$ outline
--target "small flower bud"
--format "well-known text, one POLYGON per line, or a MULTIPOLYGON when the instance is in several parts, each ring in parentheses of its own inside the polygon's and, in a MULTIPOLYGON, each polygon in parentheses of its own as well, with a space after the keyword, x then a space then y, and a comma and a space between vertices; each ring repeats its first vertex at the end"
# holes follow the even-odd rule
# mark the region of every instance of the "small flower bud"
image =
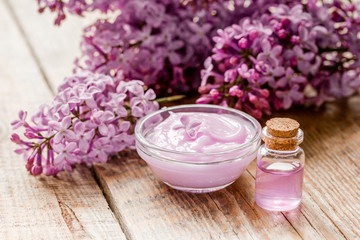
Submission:
POLYGON ((262 98, 259 99, 259 104, 257 105, 260 105, 262 109, 266 109, 270 107, 268 106, 270 106, 268 101, 266 99, 262 98))
POLYGON ((217 99, 220 95, 219 91, 216 89, 211 89, 209 94, 210 94, 211 97, 215 99, 217 99))
POLYGON ((199 98, 196 100, 197 105, 198 104, 206 104, 210 102, 211 101, 210 97, 206 96, 203 96, 199 98))
POLYGON ((287 18, 283 18, 281 21, 281 22, 282 27, 286 27, 289 23, 290 25, 290 20, 287 18))
POLYGON ((290 65, 292 66, 296 66, 297 64, 297 59, 295 56, 291 58, 290 61, 290 65))
POLYGON ((256 105, 258 101, 258 97, 253 94, 249 93, 249 101, 255 105, 256 105))
POLYGON ((35 176, 40 175, 42 172, 42 166, 37 165, 33 165, 35 166, 32 166, 31 171, 31 173, 35 176))
POLYGON ((299 44, 300 42, 300 37, 296 35, 291 36, 291 39, 290 40, 292 44, 299 44))
POLYGON ((254 29, 250 31, 249 34, 249 39, 252 41, 256 39, 259 35, 259 31, 255 29, 254 29))
POLYGON ((262 97, 267 98, 269 97, 270 93, 268 89, 260 89, 259 91, 262 97))
POLYGON ((354 4, 350 3, 352 4, 350 4, 346 7, 347 11, 353 12, 356 8, 354 4))
POLYGON ((241 91, 238 86, 232 86, 229 90, 230 97, 231 96, 237 96, 237 94, 241 91))
POLYGON ((245 37, 241 38, 238 42, 238 46, 243 49, 246 49, 248 46, 248 42, 247 38, 243 38, 245 37))
POLYGON ((285 30, 284 29, 280 29, 278 32, 278 35, 280 39, 282 39, 286 38, 287 35, 285 30))
POLYGON ((238 59, 234 56, 233 56, 229 59, 229 63, 233 65, 236 65, 238 63, 238 59))
POLYGON ((226 65, 224 63, 220 63, 218 66, 219 71, 224 72, 227 70, 226 65))
POLYGON ((278 22, 274 24, 274 30, 276 31, 280 31, 278 30, 282 29, 282 24, 279 22, 278 22))
POLYGON ((206 86, 201 86, 198 88, 198 92, 201 94, 205 94, 208 93, 211 87, 211 85, 209 84, 204 85, 206 86))

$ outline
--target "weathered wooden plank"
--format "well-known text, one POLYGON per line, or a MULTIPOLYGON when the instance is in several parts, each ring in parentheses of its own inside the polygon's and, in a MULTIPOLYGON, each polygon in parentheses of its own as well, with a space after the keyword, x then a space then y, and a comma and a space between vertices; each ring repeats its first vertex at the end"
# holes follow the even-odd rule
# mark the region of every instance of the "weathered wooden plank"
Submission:
MULTIPOLYGON (((306 140, 303 145, 307 155, 307 164, 304 185, 303 205, 299 210, 283 213, 286 218, 303 238, 310 239, 317 237, 329 239, 339 239, 344 238, 353 239, 359 237, 359 211, 360 207, 359 190, 359 162, 360 152, 358 148, 360 144, 360 136, 359 121, 360 111, 359 107, 360 97, 353 97, 347 101, 351 104, 347 106, 343 103, 331 103, 326 105, 325 109, 318 111, 309 111, 307 115, 302 111, 283 113, 299 120, 306 134, 306 140), (344 139, 348 139, 351 147, 347 147, 344 152, 344 139), (327 164, 325 172, 322 166, 327 164), (332 140, 326 140, 331 136, 332 140)), ((123 216, 127 214, 121 208, 126 209, 122 205, 128 200, 119 200, 119 193, 124 184, 132 183, 129 179, 119 175, 113 177, 114 169, 127 168, 122 164, 111 163, 115 166, 96 167, 96 171, 102 185, 107 187, 105 193, 116 199, 117 205, 113 206, 117 215, 123 216)), ((247 185, 242 178, 247 178, 245 173, 234 185, 220 193, 231 192, 230 197, 235 196, 237 192, 245 200, 239 201, 224 201, 223 194, 214 193, 209 196, 216 195, 220 200, 213 200, 219 204, 226 202, 223 208, 219 208, 223 214, 234 208, 237 204, 243 208, 247 203, 252 207, 254 212, 261 211, 254 203, 254 182, 246 179, 247 185)), ((139 172, 139 167, 131 170, 136 172, 136 186, 129 187, 136 190, 137 194, 140 190, 150 192, 148 182, 144 180, 150 172, 146 168, 139 172), (138 185, 144 185, 143 189, 138 185)), ((161 186, 157 186, 158 183, 154 182, 153 195, 162 195, 161 186)), ((142 211, 153 208, 159 204, 150 198, 146 207, 142 211)), ((234 216, 245 216, 241 214, 233 212, 226 217, 231 219, 231 223, 237 222, 234 216)), ((266 218, 257 213, 255 219, 250 216, 245 217, 254 221, 266 218)), ((250 166, 250 173, 255 177, 255 161, 250 166)), ((161 203, 167 207, 175 201, 171 200, 167 203, 161 203)), ((252 227, 259 227, 252 222, 252 227)), ((263 239, 263 234, 256 236, 263 239)), ((152 177, 147 177, 153 182, 152 177)), ((184 194, 175 191, 179 195, 184 194)), ((141 215, 147 216, 146 212, 141 215)), ((267 226, 260 224, 263 228, 267 226)), ((138 228, 136 233, 140 234, 138 228)), ((246 207, 243 211, 247 212, 246 207)), ((172 214, 171 219, 174 219, 172 214)))
POLYGON ((69 14, 66 16, 66 20, 62 22, 61 26, 54 26, 55 14, 50 12, 48 9, 41 14, 38 13, 38 6, 36 0, 18 0, 14 1, 10 0, 2 0, 7 2, 12 8, 18 19, 21 24, 21 28, 27 38, 27 43, 31 46, 31 50, 37 53, 33 55, 37 61, 42 71, 49 83, 52 89, 56 90, 58 86, 62 81, 65 76, 69 76, 73 71, 75 57, 80 55, 80 40, 84 27, 94 22, 101 13, 88 14, 86 18, 83 18, 69 14))
POLYGON ((40 104, 47 102, 51 99, 51 93, 47 87, 36 64, 29 51, 5 3, 0 0, 0 27, 2 34, 0 40, 0 84, 0 166, 0 239, 126 239, 116 219, 109 208, 107 202, 90 171, 84 166, 78 168, 71 174, 65 172, 60 174, 57 178, 51 177, 33 177, 27 173, 21 156, 17 155, 13 152, 15 146, 9 141, 10 133, 10 121, 17 118, 18 111, 22 108, 27 109, 32 114, 40 104))
MULTIPOLYGON (((131 198, 131 187, 121 188, 125 193, 118 191, 112 192, 108 189, 113 188, 112 184, 105 183, 105 180, 110 182, 119 181, 119 177, 124 181, 126 180, 123 176, 115 176, 114 180, 101 177, 105 174, 96 167, 96 171, 104 187, 104 191, 108 191, 108 199, 114 208, 115 212, 127 234, 131 237, 140 238, 146 236, 155 238, 159 238, 163 236, 184 236, 196 238, 196 236, 205 238, 211 236, 224 239, 228 237, 243 237, 247 238, 267 236, 269 238, 274 234, 283 232, 283 229, 287 229, 287 233, 283 234, 284 238, 289 236, 298 237, 298 235, 284 217, 280 214, 268 214, 260 213, 260 216, 266 216, 261 220, 256 220, 258 224, 252 225, 251 223, 254 219, 242 220, 234 214, 235 218, 228 220, 232 215, 228 212, 225 217, 223 211, 227 212, 226 208, 219 209, 218 206, 223 206, 217 198, 213 200, 210 196, 201 198, 191 195, 199 203, 203 200, 209 203, 209 205, 203 204, 202 208, 194 209, 187 212, 187 222, 183 223, 182 214, 174 216, 170 214, 167 218, 174 218, 174 226, 166 224, 167 219, 162 220, 163 225, 163 230, 159 231, 156 223, 153 222, 157 214, 165 216, 158 206, 167 206, 163 209, 171 209, 171 212, 182 212, 178 205, 171 207, 171 204, 163 204, 155 201, 155 209, 151 204, 154 198, 158 198, 157 193, 154 189, 149 189, 149 184, 154 183, 158 186, 158 182, 150 173, 148 168, 144 165, 141 171, 147 171, 146 174, 151 176, 151 182, 146 178, 141 180, 144 184, 136 184, 139 179, 129 178, 127 182, 137 185, 143 191, 147 191, 149 199, 140 200, 145 204, 136 207, 143 212, 150 211, 154 217, 140 223, 151 228, 144 228, 139 223, 135 216, 141 219, 144 217, 141 213, 134 212, 134 208, 126 209, 127 206, 119 208, 115 203, 119 201, 120 204, 131 200, 137 202, 136 194, 131 198), (198 221, 197 215, 202 214, 204 223, 207 228, 201 229, 192 223, 198 221), (220 215, 216 218, 221 219, 221 223, 217 225, 216 221, 209 219, 209 211, 213 214, 220 215), (265 231, 259 231, 255 229, 256 226, 260 227, 267 222, 271 223, 265 231), (232 226, 234 220, 238 223, 246 222, 237 226, 232 226), (127 198, 118 199, 117 194, 127 196, 127 198), (277 221, 269 220, 273 218, 277 221)), ((73 46, 69 46, 65 44, 56 44, 56 49, 51 45, 46 44, 39 47, 36 43, 41 39, 51 43, 66 42, 63 38, 70 32, 81 31, 75 27, 69 30, 66 26, 55 31, 51 30, 51 34, 46 33, 34 34, 39 29, 54 28, 43 20, 46 16, 41 16, 43 19, 35 21, 36 16, 31 17, 32 22, 26 19, 20 7, 20 4, 30 4, 21 1, 19 2, 11 2, 28 38, 41 65, 46 67, 49 63, 47 55, 57 55, 56 51, 61 51, 63 55, 67 55, 67 61, 71 61, 75 56, 76 51, 72 51, 73 46)), ((63 71, 60 63, 47 67, 44 71, 49 78, 50 86, 56 86, 59 79, 54 73, 63 71)), ((126 162, 125 166, 135 172, 140 161, 133 159, 136 161, 130 160, 131 164, 126 162)), ((245 212, 239 210, 239 205, 235 204, 240 215, 246 219, 245 212)), ((251 210, 252 206, 248 206, 247 212, 252 212, 252 218, 258 214, 251 210)), ((117 166, 107 165, 105 169, 120 168, 115 164, 117 166)), ((182 199, 186 194, 173 191, 182 199)), ((250 176, 247 174, 247 181, 252 181, 250 176)), ((79 22, 79 20, 73 18, 71 21, 79 22)), ((190 204, 194 204, 194 200, 190 200, 190 204)), ((243 204, 250 204, 241 200, 243 204)), ((78 25, 77 23, 70 26, 78 25)), ((311 234, 316 236, 316 233, 311 234)))
MULTIPOLYGON (((318 128, 321 128, 321 121, 328 121, 328 117, 334 117, 330 109, 317 112, 311 112, 299 111, 293 116, 301 121, 306 134, 306 140, 304 145, 307 155, 307 165, 302 209, 282 214, 286 219, 280 215, 264 211, 254 204, 254 181, 247 172, 231 187, 218 193, 203 195, 194 195, 178 192, 170 189, 158 182, 143 162, 133 155, 125 162, 113 161, 107 165, 96 167, 95 171, 112 207, 129 237, 140 238, 144 236, 163 237, 173 234, 171 238, 190 236, 194 238, 198 237, 231 238, 243 237, 254 238, 271 238, 280 234, 280 229, 284 227, 284 239, 294 232, 285 221, 289 222, 304 239, 324 238, 332 239, 351 238, 358 235, 357 225, 351 225, 358 222, 351 216, 342 224, 338 217, 347 211, 345 207, 340 210, 334 207, 340 194, 326 193, 331 187, 331 179, 319 190, 317 186, 319 178, 325 179, 323 175, 334 173, 339 181, 344 176, 350 176, 358 182, 358 178, 345 168, 340 169, 335 174, 331 168, 337 166, 329 165, 327 171, 317 175, 326 159, 318 162, 317 158, 322 155, 332 159, 330 163, 334 162, 336 154, 324 155, 324 148, 313 149, 308 134, 313 134, 316 138, 320 136, 312 126, 312 115, 318 115, 318 128), (298 117, 309 113, 305 121, 298 117), (281 227, 269 231, 273 225, 281 227), (212 218, 208 212, 217 217, 212 218)), ((64 36, 61 32, 71 31, 79 20, 72 19, 50 35, 44 34, 34 34, 35 30, 24 29, 42 65, 49 64, 44 54, 56 54, 53 46, 37 47, 36 43, 41 39, 47 39, 47 42, 64 42, 64 36), (73 24, 68 31, 68 24, 73 24)), ((55 73, 60 70, 61 62, 45 69, 53 86, 57 86, 59 79, 55 73)), ((76 54, 67 46, 60 50, 61 43, 55 51, 61 51, 67 61, 72 61, 76 54)), ((40 16, 41 20, 32 22, 33 28, 44 28, 52 25, 42 19, 46 16, 40 16)), ((20 20, 24 26, 30 26, 20 10, 15 9, 20 20)), ((355 216, 358 212, 359 203, 348 202, 355 216)), ((360 120, 360 112, 351 110, 351 116, 360 120)), ((338 181, 336 186, 338 191, 351 191, 351 188, 341 190, 342 182, 338 181)), ((349 154, 350 159, 358 158, 357 152, 352 149, 349 154)), ((10 3, 13 5, 30 4, 22 0, 10 3)), ((327 108, 336 108, 341 114, 341 107, 328 104, 327 108)), ((249 169, 254 177, 254 161, 249 169)), ((344 165, 349 166, 350 160, 346 160, 344 165)), ((346 133, 341 133, 341 138, 347 137, 346 133)), ((353 172, 358 172, 357 163, 353 172)), ((355 192, 352 196, 359 199, 355 192)), ((333 119, 334 124, 338 119, 333 119)), ((349 217, 344 214, 344 218, 349 217)), ((342 154, 337 156, 346 156, 342 154)))
MULTIPOLYGON (((96 174, 105 191, 117 216, 128 222, 126 230, 130 236, 136 239, 140 239, 145 235, 156 234, 156 238, 169 237, 167 234, 177 237, 193 236, 197 238, 205 237, 209 230, 205 227, 213 223, 212 229, 224 229, 220 236, 225 238, 236 237, 229 234, 231 229, 236 233, 239 226, 243 234, 245 229, 252 238, 270 238, 278 235, 275 228, 271 231, 271 235, 266 235, 267 229, 273 224, 280 224, 272 218, 277 214, 267 212, 260 209, 254 204, 254 182, 246 173, 230 187, 220 192, 200 196, 178 192, 170 189, 157 181, 148 168, 139 161, 137 155, 128 157, 127 163, 112 162, 108 165, 100 166, 95 168, 96 174), (169 224, 166 231, 162 225, 162 232, 157 232, 155 227, 161 225, 164 214, 169 224), (210 210, 217 220, 213 222, 203 214, 210 210), (190 229, 199 222, 208 224, 194 229, 192 234, 190 229), (213 202, 220 211, 212 210, 213 202), (142 222, 141 227, 137 226, 136 222, 142 222), (183 229, 190 231, 187 236, 183 229), (254 233, 252 229, 262 229, 254 233), (133 208, 139 211, 135 215, 133 208), (184 217, 188 222, 183 223, 184 217), (163 210, 156 208, 163 206, 163 210), (190 209, 184 207, 192 205, 190 209), (144 221, 143 218, 152 220, 144 221)), ((301 208, 295 211, 283 213, 286 218, 304 239, 313 239, 317 237, 324 239, 355 239, 360 237, 359 221, 360 201, 359 187, 360 131, 359 125, 360 107, 360 96, 350 98, 347 102, 328 103, 324 108, 317 111, 309 110, 305 113, 303 110, 281 113, 299 120, 306 135, 303 146, 307 155, 307 162, 304 186, 303 203, 301 208)), ((255 161, 249 168, 251 174, 255 177, 255 161)), ((288 231, 284 227, 283 234, 288 231)), ((212 235, 218 236, 213 231, 212 235)))
POLYGON ((95 167, 95 172, 116 215, 125 225, 123 229, 131 239, 235 239, 271 239, 277 236, 281 239, 301 239, 298 234, 281 213, 275 213, 267 212, 254 205, 252 197, 254 182, 252 177, 246 171, 236 183, 224 190, 208 194, 191 194, 173 190, 157 180, 144 161, 140 160, 136 152, 130 151, 122 154, 121 159, 128 159, 124 161, 114 160, 105 165, 95 167))
MULTIPOLYGON (((302 145, 306 155, 306 161, 303 200, 301 211, 305 217, 309 220, 314 228, 321 233, 323 237, 328 239, 335 238, 344 238, 353 239, 360 238, 360 147, 360 96, 355 96, 347 100, 343 100, 335 103, 328 103, 321 110, 294 111, 286 113, 275 114, 277 115, 288 116, 297 119, 305 133, 305 140, 302 145)), ((255 170, 256 166, 254 162, 249 169, 252 175, 255 176, 255 170)), ((303 230, 294 223, 294 227, 301 233, 303 230)), ((290 212, 285 215, 291 219, 290 212)))

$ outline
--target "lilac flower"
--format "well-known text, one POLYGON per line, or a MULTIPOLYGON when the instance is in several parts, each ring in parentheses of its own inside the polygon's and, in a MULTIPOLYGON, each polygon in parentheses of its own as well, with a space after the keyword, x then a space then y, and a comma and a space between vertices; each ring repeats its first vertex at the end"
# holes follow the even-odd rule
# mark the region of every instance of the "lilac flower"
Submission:
MULTIPOLYGON (((167 95, 196 90, 200 84, 200 76, 201 64, 211 53, 212 38, 217 30, 238 21, 242 16, 250 16, 255 8, 254 3, 246 7, 244 3, 236 5, 240 6, 232 11, 228 7, 228 3, 222 2, 211 4, 208 10, 202 9, 198 11, 193 11, 181 5, 179 0, 134 0, 130 1, 122 0, 117 1, 111 0, 108 7, 103 7, 104 11, 114 11, 114 15, 120 13, 114 21, 98 21, 85 29, 83 40, 81 44, 81 56, 76 61, 78 69, 85 69, 93 72, 111 75, 115 77, 123 75, 127 79, 140 79, 149 87, 153 88, 158 95, 167 95)), ((88 3, 81 7, 82 12, 93 9, 87 7, 88 3)), ((98 4, 93 8, 98 10, 98 4)), ((226 40, 219 44, 226 44, 226 40)), ((215 53, 220 57, 222 53, 215 53)), ((98 2, 107 2, 102 0, 98 2)))
POLYGON ((295 45, 295 44, 299 44, 300 42, 300 37, 296 35, 291 36, 291 40, 290 38, 291 43, 295 45))
POLYGON ((288 57, 288 58, 293 56, 296 57, 297 61, 296 61, 299 71, 306 75, 309 73, 311 62, 315 56, 316 55, 312 52, 308 52, 304 53, 304 51, 299 46, 295 46, 292 51, 290 50, 284 55, 288 57))
POLYGON ((287 86, 291 86, 290 87, 295 84, 299 84, 304 83, 306 82, 306 78, 303 76, 295 74, 294 70, 290 67, 289 67, 286 69, 285 76, 279 79, 273 87, 279 87, 283 88, 287 86))
POLYGON ((337 98, 346 97, 350 96, 356 92, 356 89, 358 89, 360 85, 360 79, 355 71, 348 71, 350 72, 345 72, 342 76, 339 72, 335 73, 329 77, 329 86, 328 90, 330 95, 335 97, 337 98))
POLYGON ((99 139, 103 139, 106 142, 110 144, 113 148, 110 152, 114 151, 117 152, 121 151, 127 147, 127 144, 125 143, 129 137, 125 136, 125 137, 122 135, 126 134, 125 132, 120 134, 118 134, 118 132, 114 125, 108 125, 107 128, 106 134, 101 138, 99 139))
POLYGON ((222 30, 223 29, 218 29, 217 32, 218 36, 213 37, 213 41, 216 43, 215 47, 219 49, 223 48, 226 45, 230 45, 232 41, 233 35, 234 34, 230 32, 226 30, 228 29, 222 30))
POLYGON ((91 140, 94 136, 95 132, 93 129, 89 131, 86 131, 86 127, 84 123, 80 122, 79 122, 75 124, 74 128, 74 132, 76 136, 75 138, 76 138, 78 142, 78 146, 79 150, 85 153, 88 151, 90 144, 91 140))
POLYGON ((139 80, 134 80, 130 82, 120 81, 116 89, 117 92, 120 93, 124 93, 129 92, 136 95, 142 94, 144 90, 143 87, 144 84, 139 80))
POLYGON ((275 8, 271 8, 270 10, 274 17, 278 18, 279 19, 286 19, 290 20, 292 28, 296 28, 301 22, 309 22, 311 18, 311 16, 309 13, 303 12, 303 6, 300 4, 295 4, 291 9, 288 5, 281 4, 275 8))
POLYGON ((250 75, 248 67, 246 64, 242 64, 237 70, 240 76, 247 79, 250 78, 250 75))
POLYGON ((283 90, 280 90, 276 91, 276 97, 279 97, 277 98, 282 99, 282 108, 285 109, 289 109, 293 103, 294 102, 300 102, 303 100, 304 96, 302 92, 298 90, 300 89, 299 85, 293 85, 291 89, 282 91, 283 90))
POLYGON ((75 142, 71 142, 66 145, 61 144, 54 144, 53 147, 54 151, 58 153, 59 154, 55 159, 55 165, 60 165, 64 163, 65 161, 70 164, 75 164, 77 159, 75 155, 74 154, 74 150, 76 149, 77 145, 75 142))
POLYGON ((219 91, 216 89, 211 89, 211 91, 209 93, 212 98, 217 99, 220 95, 219 91))
POLYGON ((151 89, 150 89, 144 94, 143 92, 137 96, 132 98, 130 101, 130 105, 132 109, 132 115, 135 117, 140 117, 149 113, 157 109, 158 107, 157 102, 153 103, 152 101, 156 98, 155 92, 151 89))
POLYGON ((239 47, 243 49, 246 49, 248 46, 248 42, 247 38, 241 38, 238 42, 239 47))
POLYGON ((16 128, 18 124, 26 129, 24 135, 29 141, 23 140, 16 134, 12 135, 11 140, 21 147, 15 152, 23 155, 26 162, 26 168, 31 174, 36 175, 43 173, 47 175, 55 175, 64 170, 71 171, 75 164, 84 163, 90 166, 94 162, 106 162, 109 156, 126 148, 134 148, 134 124, 138 118, 158 109, 158 103, 153 101, 156 97, 153 90, 144 91, 143 82, 138 80, 128 81, 87 72, 83 72, 65 79, 53 101, 48 107, 41 107, 38 113, 34 114, 32 125, 25 122, 26 112, 19 113, 20 119, 13 124, 16 128), (68 114, 64 114, 64 104, 66 106, 68 114))
POLYGON ((267 72, 263 72, 264 75, 259 82, 260 85, 267 83, 272 87, 274 88, 276 85, 276 79, 274 78, 278 78, 284 75, 285 72, 284 67, 280 66, 278 66, 273 68, 269 68, 265 71, 267 72))
POLYGON ((65 8, 68 12, 82 16, 84 12, 89 11, 99 10, 102 12, 106 12, 109 10, 115 9, 123 4, 124 0, 91 1, 88 3, 82 0, 74 0, 64 1, 60 0, 56 1, 42 0, 38 0, 39 6, 39 12, 43 12, 47 8, 54 12, 54 10, 58 14, 54 24, 59 25, 65 18, 65 8))
POLYGON ((70 112, 69 101, 68 103, 69 97, 69 92, 72 90, 70 89, 65 90, 67 91, 60 92, 55 96, 54 107, 57 110, 55 111, 59 111, 64 115, 68 115, 70 112))
POLYGON ((235 85, 236 86, 232 86, 229 90, 229 94, 232 96, 236 96, 239 97, 243 96, 243 91, 239 89, 239 87, 235 85))
POLYGON ((211 57, 209 57, 205 60, 204 65, 205 69, 201 70, 201 75, 202 81, 201 85, 203 86, 209 77, 213 75, 212 72, 212 71, 214 67, 212 64, 212 60, 211 57))
POLYGON ((101 90, 95 86, 91 86, 88 90, 87 87, 85 84, 78 84, 71 89, 71 96, 68 100, 69 103, 77 104, 83 101, 85 101, 88 106, 93 106, 96 104, 93 99, 92 96, 92 95, 96 93, 101 92, 101 90))
POLYGON ((148 47, 152 49, 154 48, 155 44, 155 37, 151 34, 152 30, 152 27, 148 25, 144 26, 141 31, 138 31, 133 34, 134 40, 141 41, 142 46, 148 47))
POLYGON ((128 116, 127 115, 127 111, 125 107, 123 106, 124 102, 125 98, 126 100, 127 95, 123 93, 118 94, 116 93, 110 93, 109 96, 111 100, 103 104, 104 109, 106 110, 113 111, 117 116, 122 117, 128 116))
POLYGON ((197 43, 203 44, 206 46, 210 46, 210 41, 208 37, 207 38, 209 31, 214 27, 209 23, 207 23, 202 26, 199 25, 191 21, 189 21, 188 24, 189 27, 192 32, 192 36, 189 38, 189 42, 193 44, 199 44, 197 43))
POLYGON ((12 125, 14 130, 19 128, 20 127, 25 125, 26 123, 27 112, 21 110, 19 113, 19 120, 14 120, 16 121, 11 122, 11 126, 12 125))
POLYGON ((336 34, 332 34, 332 31, 335 31, 333 30, 329 30, 322 26, 317 26, 313 28, 314 34, 316 34, 317 39, 319 39, 319 46, 324 48, 329 47, 334 47, 338 43, 340 39, 338 35, 336 34))
POLYGON ((261 43, 262 52, 257 56, 257 60, 259 61, 263 61, 263 62, 268 64, 271 66, 276 66, 280 63, 279 62, 278 58, 282 50, 282 47, 279 45, 272 47, 270 43, 267 39, 264 39, 261 43))
POLYGON ((280 29, 278 32, 278 35, 280 39, 285 39, 287 36, 287 34, 285 30, 284 29, 280 29))
POLYGON ((319 105, 327 101, 354 94, 359 87, 360 81, 358 77, 360 62, 359 58, 360 44, 358 37, 360 33, 359 20, 354 16, 360 13, 359 9, 350 4, 336 2, 317 5, 314 0, 309 2, 306 8, 300 3, 284 1, 285 5, 278 2, 272 2, 257 10, 253 16, 241 19, 239 24, 234 24, 222 30, 218 30, 218 35, 213 38, 215 42, 212 56, 206 60, 206 68, 203 72, 201 85, 198 90, 202 95, 197 102, 225 105, 246 111, 256 117, 261 117, 263 113, 269 114, 271 106, 277 109, 289 109, 292 105, 313 104, 319 105), (346 10, 356 11, 355 15, 346 10), (309 88, 313 90, 309 95, 309 88), (217 93, 211 92, 215 88, 217 93), (238 95, 240 88, 242 93, 238 95))
POLYGON ((183 47, 184 43, 182 41, 178 40, 178 41, 171 42, 168 46, 168 48, 164 51, 166 51, 165 55, 169 58, 170 62, 175 65, 180 63, 181 62, 181 58, 179 54, 175 51, 183 47))
POLYGON ((16 144, 20 144, 19 145, 23 143, 23 142, 20 138, 18 134, 14 133, 11 135, 11 136, 10 140, 16 144))
POLYGON ((341 85, 342 95, 346 97, 353 95, 360 86, 360 82, 359 71, 349 71, 342 74, 341 85))
POLYGON ((69 130, 70 125, 72 124, 70 116, 66 116, 61 122, 61 123, 56 122, 58 121, 51 121, 49 122, 49 126, 53 129, 57 131, 56 135, 55 133, 54 142, 57 143, 58 143, 64 139, 69 140, 74 140, 77 138, 72 130, 69 130))
POLYGON ((197 105, 198 104, 207 104, 211 102, 212 101, 212 97, 210 96, 203 96, 199 98, 196 100, 197 105))
POLYGON ((131 107, 142 105, 145 106, 143 105, 151 104, 151 102, 150 101, 155 99, 156 97, 156 96, 155 92, 151 89, 150 89, 145 93, 146 94, 142 93, 137 96, 132 98, 130 102, 131 107))
MULTIPOLYGON (((97 73, 111 75, 111 82, 123 80, 139 79, 158 94, 165 95, 180 93, 192 94, 193 90, 198 88, 202 95, 198 102, 226 105, 246 111, 259 117, 264 113, 270 113, 271 107, 280 108, 295 104, 320 104, 326 101, 355 93, 358 79, 349 72, 359 72, 360 60, 360 46, 358 37, 360 31, 359 6, 350 2, 328 1, 319 3, 315 0, 301 2, 297 1, 273 0, 231 1, 185 0, 196 9, 185 8, 178 0, 103 0, 89 1, 79 0, 57 1, 39 0, 40 10, 50 9, 58 14, 56 25, 65 18, 65 13, 82 15, 86 12, 98 10, 105 12, 111 11, 115 18, 111 20, 100 20, 85 29, 81 49, 81 55, 77 61, 77 70, 84 69, 97 73), (303 94, 304 98, 292 97, 290 105, 287 95, 296 96, 293 89, 295 85, 300 86, 297 91, 303 94), (311 85, 315 96, 308 96, 305 91, 311 85), (240 96, 234 86, 238 86, 244 93, 240 96), (200 70, 205 59, 205 69, 200 70), (216 88, 218 95, 211 90, 216 88)), ((110 96, 101 94, 107 85, 103 76, 101 82, 92 80, 94 93, 80 86, 84 81, 84 76, 79 76, 76 84, 68 82, 65 88, 71 85, 74 89, 62 89, 55 99, 54 108, 49 112, 44 109, 34 117, 37 128, 25 130, 26 137, 37 140, 43 137, 50 137, 56 132, 39 130, 47 127, 50 120, 60 122, 67 115, 81 116, 83 122, 96 115, 89 115, 95 109, 113 112, 113 118, 106 120, 105 124, 122 118, 140 116, 154 109, 141 104, 125 107, 123 101, 129 101, 131 97, 143 91, 142 85, 135 83, 136 89, 129 91, 122 87, 122 91, 110 96), (47 119, 44 115, 54 112, 58 113, 54 119, 47 119), (89 96, 102 96, 94 101, 89 96), (117 94, 127 94, 126 100, 117 94), (87 110, 89 114, 85 116, 80 115, 87 110)), ((97 123, 91 127, 103 128, 97 123)))
MULTIPOLYGON (((226 71, 224 75, 225 78, 224 79, 225 82, 230 82, 230 83, 234 82, 237 76, 237 72, 236 69, 230 69, 226 71)), ((244 71, 244 75, 247 74, 246 76, 250 77, 250 75, 247 71, 246 74, 244 71)), ((239 71, 243 70, 241 69, 239 70, 237 71, 239 71)))
POLYGON ((300 26, 299 29, 300 41, 300 45, 304 48, 309 50, 313 52, 317 52, 318 50, 318 48, 316 44, 315 43, 315 39, 316 33, 313 32, 309 33, 308 29, 305 27, 304 26, 300 26))
POLYGON ((89 160, 91 160, 95 162, 106 162, 108 158, 109 154, 109 153, 113 152, 113 147, 108 140, 109 139, 101 138, 96 141, 93 144, 92 150, 88 155, 89 160))

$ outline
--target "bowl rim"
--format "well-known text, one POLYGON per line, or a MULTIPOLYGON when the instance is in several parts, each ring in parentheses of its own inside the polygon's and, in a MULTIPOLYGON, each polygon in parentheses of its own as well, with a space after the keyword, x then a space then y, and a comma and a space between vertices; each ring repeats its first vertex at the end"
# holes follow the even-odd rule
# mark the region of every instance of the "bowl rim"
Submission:
MULTIPOLYGON (((259 141, 261 137, 262 131, 261 125, 255 118, 244 112, 229 107, 225 107, 216 105, 206 104, 185 104, 169 107, 164 107, 152 113, 147 115, 140 119, 138 121, 135 127, 135 136, 136 140, 146 147, 160 151, 174 154, 178 154, 194 156, 214 156, 232 153, 241 150, 245 149, 250 146, 259 141), (164 112, 168 112, 172 110, 185 109, 185 108, 189 109, 194 108, 199 108, 216 109, 229 111, 241 116, 250 121, 253 125, 257 133, 247 142, 235 148, 220 152, 201 153, 197 152, 186 152, 174 150, 167 149, 156 145, 151 143, 141 134, 140 130, 143 125, 145 121, 154 116, 160 114, 164 112)), ((178 160, 167 159, 171 161, 178 162, 178 160)), ((187 163, 184 160, 179 162, 187 163)))

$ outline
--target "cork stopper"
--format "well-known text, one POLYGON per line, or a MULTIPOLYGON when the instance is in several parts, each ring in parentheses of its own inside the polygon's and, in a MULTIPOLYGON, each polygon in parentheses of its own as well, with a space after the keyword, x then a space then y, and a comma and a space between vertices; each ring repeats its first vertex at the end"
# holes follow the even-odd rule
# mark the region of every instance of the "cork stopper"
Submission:
POLYGON ((300 129, 300 124, 295 120, 288 118, 272 118, 266 122, 266 125, 268 129, 268 133, 275 137, 286 138, 295 137, 297 134, 299 127, 300 129))
POLYGON ((263 130, 262 138, 265 143, 267 148, 275 150, 290 151, 295 150, 300 143, 302 142, 303 138, 303 133, 300 128, 300 124, 295 120, 288 118, 272 118, 266 122, 266 126, 263 130))

